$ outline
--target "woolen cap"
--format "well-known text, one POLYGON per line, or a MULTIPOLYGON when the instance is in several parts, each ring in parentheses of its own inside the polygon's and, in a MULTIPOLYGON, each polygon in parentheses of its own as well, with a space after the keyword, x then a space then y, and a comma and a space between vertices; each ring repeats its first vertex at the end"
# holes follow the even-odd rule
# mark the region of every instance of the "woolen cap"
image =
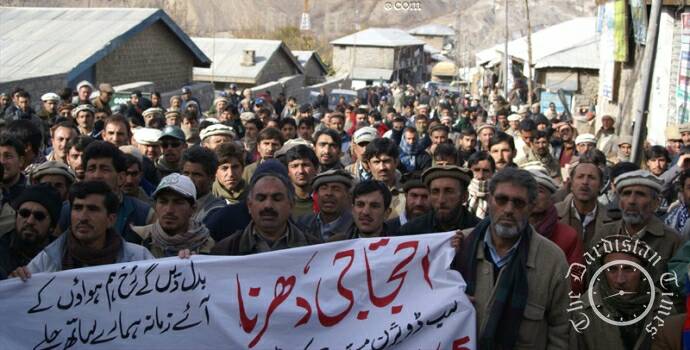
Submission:
POLYGON ((476 130, 476 133, 479 134, 483 129, 488 128, 494 129, 494 126, 490 124, 482 124, 478 126, 476 130))
POLYGON ((55 93, 51 92, 50 92, 41 96, 41 101, 45 102, 48 101, 53 101, 57 102, 61 100, 60 96, 55 93))
POLYGON ((680 133, 689 132, 690 132, 690 123, 686 123, 678 125, 678 129, 680 133))
POLYGON ((165 176, 161 181, 154 192, 153 191, 152 197, 154 198, 163 190, 169 189, 178 193, 186 198, 196 201, 197 192, 194 184, 190 178, 184 175, 177 173, 172 173, 172 174, 165 176))
POLYGON ((516 122, 519 122, 522 118, 523 117, 518 114, 512 114, 507 117, 508 122, 509 121, 516 122))
POLYGON ((101 83, 99 86, 99 91, 108 92, 112 93, 114 90, 111 84, 107 83, 101 83))
POLYGON ((596 137, 592 134, 586 133, 577 136, 575 142, 575 144, 590 143, 594 144, 598 143, 596 137))
POLYGON ((629 144, 632 145, 632 136, 628 135, 622 135, 618 137, 618 140, 617 145, 625 144, 629 144))
POLYGON ((353 177, 350 172, 342 169, 333 169, 326 171, 319 174, 313 179, 312 184, 312 188, 315 192, 321 185, 328 183, 334 182, 338 182, 344 184, 348 189, 352 187, 354 181, 353 177))
POLYGON ((299 145, 303 145, 308 147, 313 150, 313 144, 310 142, 301 138, 294 138, 296 139, 291 139, 285 142, 279 150, 275 152, 274 156, 276 157, 276 158, 285 154, 291 149, 299 145))
POLYGON ((403 187, 403 192, 407 192, 412 189, 419 188, 426 188, 425 184, 423 183, 421 179, 417 178, 413 178, 408 180, 404 182, 403 187))
POLYGON ((133 131, 134 137, 137 144, 144 145, 155 145, 159 143, 159 140, 162 135, 162 131, 158 129, 152 128, 138 128, 133 131))
POLYGON ((362 142, 370 142, 377 138, 378 137, 378 133, 376 129, 372 127, 368 126, 367 127, 363 127, 357 130, 354 134, 353 140, 355 144, 358 144, 362 142))
POLYGON ((661 192, 663 188, 663 180, 662 180, 655 176, 650 172, 646 170, 636 170, 619 175, 615 180, 615 186, 617 191, 620 192, 624 188, 628 186, 635 185, 645 186, 651 188, 657 192, 661 192))
POLYGON ((163 110, 163 109, 156 107, 151 107, 153 108, 149 108, 142 112, 142 116, 147 117, 145 116, 152 115, 158 115, 163 116, 164 111, 163 110))
POLYGON ((42 177, 46 175, 60 175, 65 177, 69 183, 74 183, 76 180, 76 176, 75 172, 64 163, 59 161, 46 161, 35 167, 31 172, 30 177, 32 181, 38 181, 42 177))
POLYGON ((471 182, 472 176, 471 171, 468 169, 453 165, 442 166, 433 166, 425 170, 422 174, 422 180, 426 187, 429 188, 432 181, 439 178, 452 178, 456 179, 460 181, 466 186, 471 182))
POLYGON ((543 171, 535 169, 530 169, 528 170, 535 180, 536 180, 537 184, 543 186, 548 189, 551 193, 555 193, 559 187, 555 181, 543 171))
POLYGON ((244 112, 240 114, 240 117, 241 121, 249 121, 255 119, 256 119, 256 115, 252 112, 244 112))
POLYGON ((232 137, 233 139, 237 136, 233 128, 229 126, 222 124, 213 124, 203 129, 200 133, 200 139, 203 141, 205 138, 216 135, 224 135, 232 137))
POLYGON ((84 111, 88 111, 92 113, 93 115, 95 112, 95 110, 93 106, 89 104, 81 104, 72 110, 72 115, 76 117, 76 115, 80 112, 84 111))

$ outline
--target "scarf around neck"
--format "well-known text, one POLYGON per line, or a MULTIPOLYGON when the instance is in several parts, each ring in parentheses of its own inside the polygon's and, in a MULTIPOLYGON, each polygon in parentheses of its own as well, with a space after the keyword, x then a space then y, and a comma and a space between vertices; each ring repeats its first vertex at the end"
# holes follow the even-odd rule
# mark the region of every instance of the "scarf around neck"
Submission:
MULTIPOLYGON (((497 282, 494 302, 488 316, 485 326, 479 337, 480 350, 490 350, 499 348, 506 349, 514 348, 518 338, 519 330, 527 300, 528 292, 527 269, 527 262, 529 246, 532 238, 532 229, 527 225, 520 234, 522 238, 514 255, 508 264, 504 266, 501 277, 497 282)), ((482 246, 485 236, 490 229, 491 220, 487 217, 480 222, 465 240, 461 248, 462 257, 459 263, 459 270, 467 283, 466 294, 474 296, 476 292, 477 280, 477 252, 482 246)))
POLYGON ((188 230, 184 233, 172 235, 167 234, 160 225, 159 221, 157 221, 153 224, 153 228, 151 234, 152 243, 157 246, 163 249, 166 253, 170 252, 176 254, 179 250, 186 249, 193 251, 197 251, 201 246, 207 242, 210 236, 209 231, 204 225, 195 220, 191 219, 188 230))
POLYGON ((415 158, 418 151, 417 149, 419 144, 417 139, 413 144, 409 144, 402 138, 399 145, 400 149, 400 161, 408 172, 414 171, 415 165, 415 158))
POLYGON ((216 179, 212 185, 212 191, 213 195, 224 199, 231 204, 239 202, 241 200, 244 193, 244 180, 240 180, 240 183, 237 191, 232 191, 228 190, 216 179))
POLYGON ((468 201, 467 209, 480 219, 482 219, 486 216, 488 208, 488 203, 486 198, 489 193, 488 188, 488 181, 482 180, 472 179, 468 187, 469 196, 468 201))
POLYGON ((66 248, 62 263, 63 270, 78 268, 82 267, 103 265, 116 263, 119 254, 124 243, 122 237, 114 230, 110 228, 106 232, 106 241, 103 249, 95 249, 85 246, 75 238, 71 230, 66 232, 66 248))
POLYGON ((548 208, 544 216, 540 222, 535 225, 535 230, 543 236, 551 240, 551 237, 559 220, 558 213, 554 205, 548 208))

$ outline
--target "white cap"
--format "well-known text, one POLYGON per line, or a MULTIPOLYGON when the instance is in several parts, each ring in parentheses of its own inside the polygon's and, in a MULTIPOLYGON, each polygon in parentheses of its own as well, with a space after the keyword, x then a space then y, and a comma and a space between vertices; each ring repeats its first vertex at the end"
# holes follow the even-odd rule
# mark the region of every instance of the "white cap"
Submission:
POLYGON ((240 117, 241 121, 247 121, 252 120, 256 118, 256 115, 252 112, 244 112, 240 114, 240 117))
POLYGON ((78 90, 82 87, 86 86, 93 90, 94 88, 94 87, 89 81, 85 80, 83 80, 77 84, 76 89, 78 90))
POLYGON ((139 128, 134 130, 134 138, 137 144, 146 145, 155 145, 159 143, 159 140, 162 134, 161 130, 153 128, 139 128))
POLYGON ((285 154, 291 149, 299 145, 303 145, 313 149, 313 147, 312 143, 308 141, 301 138, 294 138, 296 139, 291 139, 285 142, 281 148, 277 151, 276 151, 274 155, 277 159, 277 157, 285 154))
POLYGON ((194 184, 190 178, 184 175, 177 173, 173 173, 163 178, 151 196, 155 198, 158 193, 164 189, 168 189, 172 190, 185 197, 196 201, 197 192, 194 184))
POLYGON ((577 136, 575 142, 575 144, 588 143, 596 144, 597 143, 597 139, 596 138, 593 134, 586 133, 577 136))
POLYGON ((142 116, 146 117, 147 115, 154 114, 158 114, 161 116, 165 115, 164 114, 164 110, 160 108, 156 107, 152 107, 147 109, 142 112, 142 116))
POLYGON ((378 134, 376 129, 372 127, 363 127, 355 131, 353 138, 354 143, 358 144, 362 142, 370 142, 377 138, 378 134))
POLYGON ((138 148, 132 145, 124 145, 119 147, 119 148, 123 153, 132 155, 133 156, 138 159, 139 162, 143 162, 143 155, 139 150, 138 148))
POLYGON ((520 121, 522 118, 522 116, 514 113, 514 114, 509 115, 507 118, 508 121, 520 121))
POLYGON ((95 109, 92 105, 88 104, 82 104, 78 106, 71 111, 72 116, 76 118, 77 114, 80 112, 84 111, 88 111, 92 114, 95 114, 95 109))
POLYGON ((540 169, 536 168, 525 169, 532 175, 539 185, 546 187, 551 193, 555 193, 559 187, 557 183, 546 173, 546 169, 540 169))
POLYGON ((43 102, 50 101, 54 101, 58 102, 61 100, 60 96, 55 93, 51 92, 50 92, 41 96, 41 101, 45 101, 43 102))
POLYGON ((220 123, 220 120, 216 118, 210 117, 209 118, 205 118, 204 121, 209 122, 213 124, 217 124, 220 123))
POLYGON ((216 135, 224 135, 232 137, 233 139, 237 136, 233 128, 229 126, 222 124, 213 124, 203 129, 200 133, 200 139, 203 140, 208 137, 216 135))

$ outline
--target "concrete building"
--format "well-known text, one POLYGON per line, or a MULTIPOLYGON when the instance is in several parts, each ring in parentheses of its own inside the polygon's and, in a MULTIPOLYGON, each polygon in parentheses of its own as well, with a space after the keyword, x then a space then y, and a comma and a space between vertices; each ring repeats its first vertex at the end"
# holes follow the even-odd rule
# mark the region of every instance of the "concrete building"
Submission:
POLYGON ((325 78, 328 73, 328 70, 317 51, 302 51, 296 50, 292 51, 298 61, 303 66, 305 77, 305 85, 314 85, 325 81, 325 78))
POLYGON ((427 44, 438 50, 443 50, 446 44, 452 43, 456 32, 451 28, 444 25, 431 23, 431 24, 422 25, 409 30, 408 33, 413 36, 422 40, 427 44))
POLYGON ((56 91, 66 86, 74 88, 79 81, 86 80, 96 83, 106 82, 117 85, 138 81, 152 81, 159 91, 178 89, 192 80, 192 67, 210 67, 211 61, 164 11, 159 9, 111 8, 44 8, 0 7, 0 91, 7 91, 18 85, 30 92, 35 99, 47 91, 56 91))
POLYGON ((376 82, 385 82, 393 80, 398 80, 404 83, 418 83, 422 82, 426 74, 424 47, 425 42, 410 35, 405 31, 394 28, 371 28, 331 41, 333 48, 333 67, 337 73, 349 73, 352 79, 353 87, 359 87, 376 82))
POLYGON ((225 89, 230 83, 234 83, 243 88, 248 87, 253 87, 296 75, 303 76, 304 70, 291 51, 282 41, 271 40, 225 38, 206 38, 196 37, 192 39, 214 63, 208 68, 194 68, 194 81, 212 82, 217 89, 225 89))

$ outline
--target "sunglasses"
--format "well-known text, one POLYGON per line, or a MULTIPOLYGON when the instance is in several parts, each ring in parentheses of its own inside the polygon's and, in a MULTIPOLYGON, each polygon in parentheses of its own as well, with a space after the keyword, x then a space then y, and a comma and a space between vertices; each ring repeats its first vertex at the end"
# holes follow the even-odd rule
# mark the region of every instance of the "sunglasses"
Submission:
POLYGON ((175 148, 179 147, 181 144, 181 142, 179 141, 171 141, 169 142, 161 142, 160 144, 161 148, 165 149, 170 147, 175 148))
POLYGON ((512 198, 508 196, 504 195, 497 195, 493 197, 495 202, 500 206, 502 207, 506 205, 509 201, 512 202, 514 208, 518 209, 522 209, 527 205, 526 201, 520 198, 512 198))
POLYGON ((34 219, 39 222, 45 220, 47 216, 45 213, 38 211, 34 211, 24 208, 25 209, 21 209, 18 211, 18 215, 25 219, 26 219, 33 215, 34 219))

